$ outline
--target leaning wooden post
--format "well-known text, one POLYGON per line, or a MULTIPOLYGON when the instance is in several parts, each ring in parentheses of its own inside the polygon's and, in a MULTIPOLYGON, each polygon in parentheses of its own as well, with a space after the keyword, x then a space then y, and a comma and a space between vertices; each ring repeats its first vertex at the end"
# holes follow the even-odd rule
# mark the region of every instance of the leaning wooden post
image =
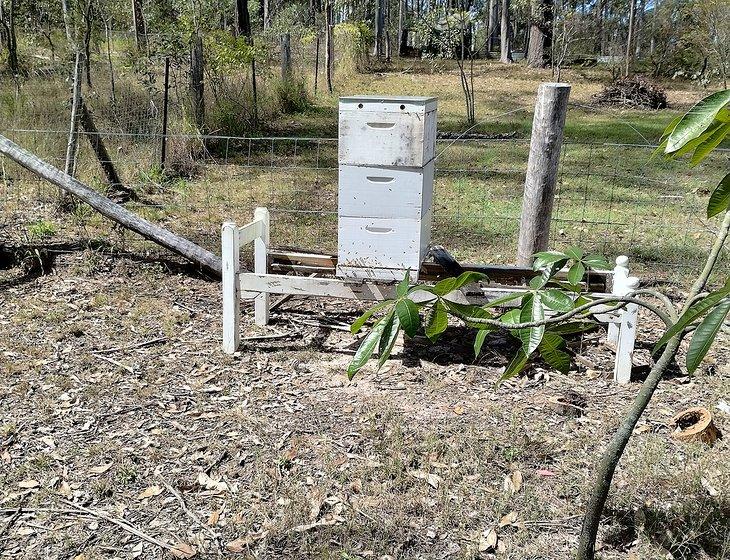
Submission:
MULTIPOLYGON (((616 358, 614 372, 614 381, 620 384, 630 383, 637 326, 638 312, 638 305, 634 303, 628 303, 621 312, 621 317, 616 352, 616 358)), ((639 279, 636 277, 628 277, 625 281, 626 293, 634 291, 639 287, 639 279)))
MULTIPOLYGON (((267 274, 267 270, 268 248, 270 240, 270 217, 269 212, 266 208, 258 207, 254 213, 254 219, 262 222, 261 235, 254 242, 254 272, 257 274, 267 274)), ((269 294, 266 292, 262 292, 255 297, 255 324, 262 326, 268 325, 269 320, 269 294)))
POLYGON ((288 82, 291 78, 292 73, 291 50, 290 33, 281 34, 281 66, 282 82, 288 82))
POLYGON ((528 164, 524 190, 517 255, 517 265, 522 266, 531 266, 533 253, 548 249, 549 234, 565 121, 570 90, 570 85, 561 83, 542 83, 539 87, 534 115, 528 164))
POLYGON ((225 353, 231 354, 237 351, 240 341, 240 283, 239 279, 240 269, 240 256, 239 233, 235 222, 226 222, 222 225, 221 238, 223 319, 223 349, 225 353))
MULTIPOLYGON (((627 265, 629 260, 627 256, 620 256, 616 258, 616 264, 613 275, 612 295, 622 296, 626 295, 629 291, 627 284, 629 270, 627 265)), ((609 345, 616 347, 619 336, 619 326, 615 323, 610 323, 608 327, 607 340, 609 345)))
POLYGON ((75 196, 108 218, 152 241, 199 265, 202 269, 216 276, 221 276, 221 262, 220 258, 203 248, 137 215, 107 198, 88 186, 50 165, 0 134, 0 153, 31 172, 57 186, 63 191, 75 196))

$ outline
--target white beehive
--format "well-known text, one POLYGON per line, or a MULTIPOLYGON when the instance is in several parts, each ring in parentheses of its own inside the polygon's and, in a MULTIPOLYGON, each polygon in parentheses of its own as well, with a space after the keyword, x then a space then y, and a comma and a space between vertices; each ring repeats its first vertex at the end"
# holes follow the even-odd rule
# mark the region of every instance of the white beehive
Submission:
POLYGON ((339 128, 338 253, 337 274, 342 277, 393 280, 401 280, 406 270, 411 269, 411 277, 415 280, 428 248, 430 237, 436 131, 436 99, 423 97, 379 97, 363 96, 341 98, 339 128))

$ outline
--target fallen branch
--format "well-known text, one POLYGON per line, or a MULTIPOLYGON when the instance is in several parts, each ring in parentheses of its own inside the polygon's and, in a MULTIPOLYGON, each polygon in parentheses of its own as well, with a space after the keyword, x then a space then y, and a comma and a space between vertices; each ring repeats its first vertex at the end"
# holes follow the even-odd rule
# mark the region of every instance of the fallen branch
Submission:
POLYGON ((133 526, 121 520, 110 516, 102 512, 93 510, 67 500, 63 500, 64 503, 85 513, 97 518, 102 519, 117 526, 130 533, 150 543, 170 551, 175 550, 176 547, 155 538, 145 533, 133 526))
POLYGON ((157 474, 158 477, 163 484, 178 501, 182 509, 191 519, 202 527, 212 538, 215 542, 219 543, 219 536, 206 525, 202 521, 197 515, 188 508, 182 496, 175 490, 173 486, 168 483, 161 474, 157 474))
POLYGON ((82 183, 22 148, 0 134, 0 153, 6 156, 26 169, 57 186, 64 191, 74 195, 108 218, 179 255, 200 266, 202 270, 219 277, 221 276, 221 261, 219 257, 186 239, 150 222, 121 206, 82 183))

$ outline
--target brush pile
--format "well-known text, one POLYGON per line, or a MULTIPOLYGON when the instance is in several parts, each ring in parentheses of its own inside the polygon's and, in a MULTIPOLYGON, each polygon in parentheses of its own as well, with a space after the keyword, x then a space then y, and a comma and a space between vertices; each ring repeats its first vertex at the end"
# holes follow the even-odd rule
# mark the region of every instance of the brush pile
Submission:
POLYGON ((665 91, 655 84, 639 76, 629 78, 619 79, 606 86, 600 93, 595 96, 598 104, 603 105, 620 106, 653 109, 662 109, 667 107, 667 97, 665 91))

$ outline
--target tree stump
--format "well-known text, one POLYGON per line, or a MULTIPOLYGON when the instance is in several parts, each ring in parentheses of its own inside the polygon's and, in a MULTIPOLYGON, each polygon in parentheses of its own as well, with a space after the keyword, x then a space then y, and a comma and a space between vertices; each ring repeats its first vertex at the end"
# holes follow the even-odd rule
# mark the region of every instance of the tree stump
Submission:
POLYGON ((713 444, 717 439, 721 438, 721 433, 714 424, 711 413, 705 407, 693 407, 679 413, 671 420, 670 425, 675 427, 675 431, 671 434, 673 438, 683 442, 689 442, 700 441, 709 444, 713 444))

